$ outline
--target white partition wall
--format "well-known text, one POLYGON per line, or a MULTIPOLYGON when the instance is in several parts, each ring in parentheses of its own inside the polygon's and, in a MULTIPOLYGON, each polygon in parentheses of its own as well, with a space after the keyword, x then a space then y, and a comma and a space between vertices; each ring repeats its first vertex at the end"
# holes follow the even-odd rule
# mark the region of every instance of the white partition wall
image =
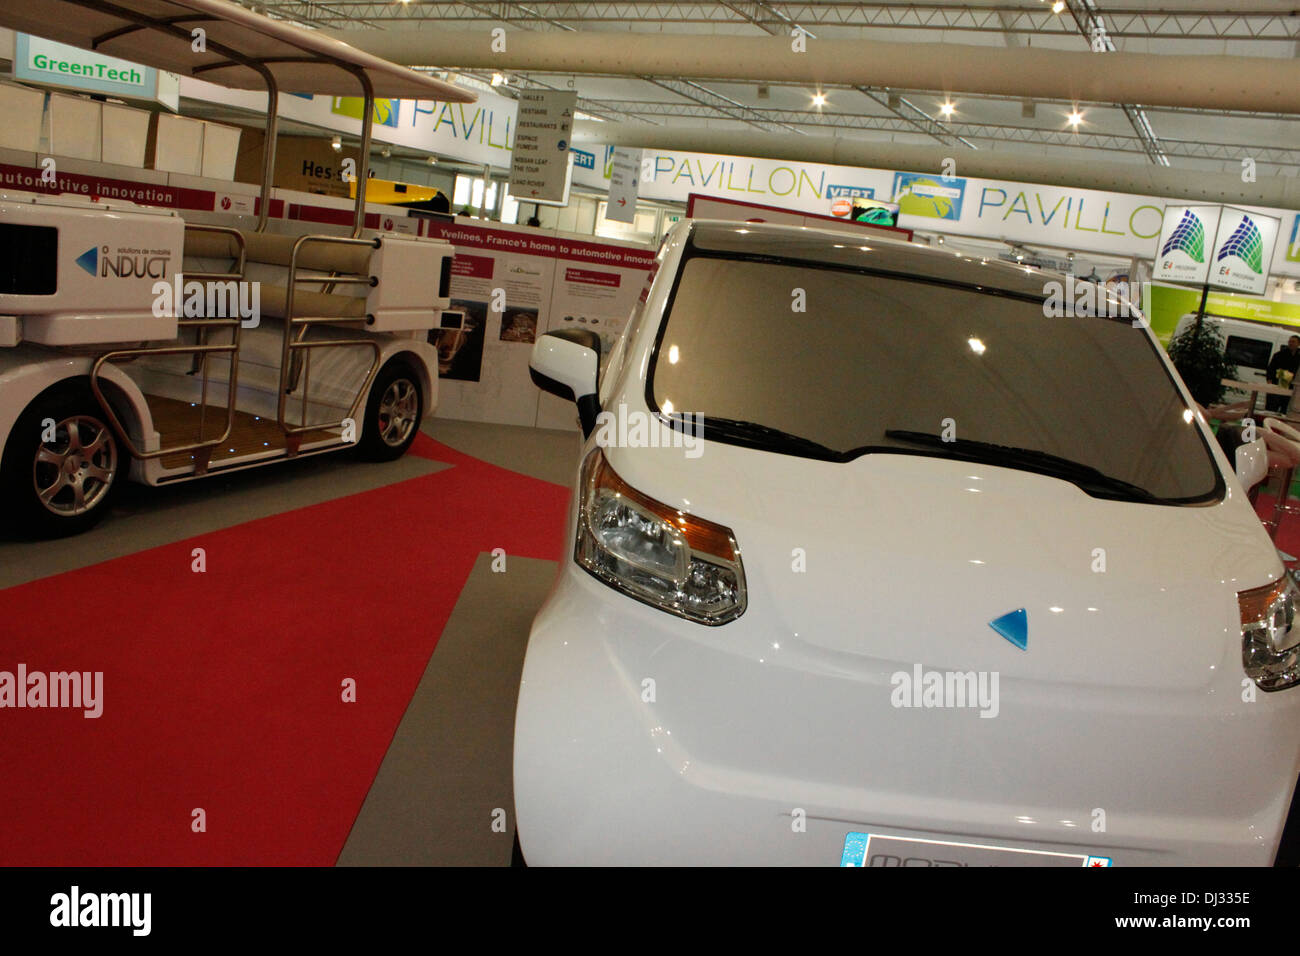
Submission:
POLYGON ((226 180, 233 179, 241 132, 238 127, 226 126, 208 122, 204 122, 204 132, 201 176, 226 180))
POLYGON ((147 140, 151 115, 149 111, 136 109, 116 104, 104 103, 102 129, 102 162, 142 168, 145 162, 147 140))
POLYGON ((88 98, 51 92, 49 96, 48 117, 48 152, 54 155, 94 161, 100 161, 102 157, 102 103, 88 98))
POLYGON ((45 92, 9 84, 0 84, 0 116, 4 116, 4 122, 0 124, 0 147, 37 153, 40 149, 45 92))
POLYGON ((202 166, 204 123, 200 120, 164 113, 158 113, 155 122, 154 168, 161 171, 176 172, 191 175, 202 175, 202 166))
POLYGON ((50 92, 49 97, 46 152, 55 156, 143 168, 151 113, 119 104, 103 102, 81 96, 50 92))
POLYGON ((237 127, 231 127, 167 113, 158 113, 155 126, 154 168, 162 171, 229 180, 233 178, 240 132, 237 127))

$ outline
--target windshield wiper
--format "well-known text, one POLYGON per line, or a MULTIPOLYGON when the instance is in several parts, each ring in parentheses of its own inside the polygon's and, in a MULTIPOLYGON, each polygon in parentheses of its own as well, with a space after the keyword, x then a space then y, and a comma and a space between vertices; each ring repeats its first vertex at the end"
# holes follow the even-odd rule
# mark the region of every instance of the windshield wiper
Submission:
MULTIPOLYGON (((702 422, 705 439, 712 434, 724 439, 733 439, 746 445, 761 450, 812 457, 823 460, 841 461, 844 454, 810 439, 755 422, 702 414, 698 420, 702 422)), ((676 414, 669 416, 674 423, 679 423, 689 428, 694 424, 693 419, 676 414)))
POLYGON ((969 439, 944 440, 940 435, 916 431, 891 429, 884 432, 885 436, 899 441, 948 450, 950 457, 1010 467, 1017 467, 1069 481, 1086 491, 1095 491, 1105 497, 1120 498, 1151 503, 1163 503, 1164 499, 1135 484, 1105 473, 1091 466, 1042 451, 969 439))

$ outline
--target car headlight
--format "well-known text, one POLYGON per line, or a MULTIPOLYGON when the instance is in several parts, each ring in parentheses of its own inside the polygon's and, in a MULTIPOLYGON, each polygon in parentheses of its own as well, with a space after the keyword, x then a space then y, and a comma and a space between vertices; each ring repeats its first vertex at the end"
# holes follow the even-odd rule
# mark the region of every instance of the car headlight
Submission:
POLYGON ((722 625, 740 616, 746 608, 745 580, 739 550, 730 529, 673 508, 633 489, 615 473, 598 447, 589 454, 582 466, 575 561, 594 576, 623 593, 668 612, 705 625, 722 625))
POLYGON ((1263 691, 1274 691, 1300 684, 1300 627, 1296 623, 1297 607, 1300 603, 1300 590, 1289 573, 1273 583, 1238 594, 1241 619, 1243 665, 1246 673, 1263 691))

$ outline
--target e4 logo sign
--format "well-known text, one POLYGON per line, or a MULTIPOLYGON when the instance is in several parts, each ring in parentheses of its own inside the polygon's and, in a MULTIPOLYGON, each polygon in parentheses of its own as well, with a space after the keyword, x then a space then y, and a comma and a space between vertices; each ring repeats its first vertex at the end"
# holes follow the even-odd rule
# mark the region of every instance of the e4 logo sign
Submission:
MULTIPOLYGON (((1218 253, 1217 260, 1221 261, 1231 255, 1235 255, 1253 271, 1259 273, 1263 271, 1262 254, 1262 237, 1259 229, 1249 216, 1243 215, 1242 219, 1218 253)), ((1226 274, 1226 270, 1221 270, 1226 274)))
MULTIPOLYGON (((1166 256, 1172 251, 1179 251, 1184 253, 1195 262, 1202 263, 1205 258, 1204 246, 1205 238, 1205 229, 1203 221, 1191 209, 1184 211, 1181 219, 1162 247, 1161 255, 1166 256)), ((1167 269, 1172 266, 1172 261, 1167 260, 1164 265, 1167 269)))

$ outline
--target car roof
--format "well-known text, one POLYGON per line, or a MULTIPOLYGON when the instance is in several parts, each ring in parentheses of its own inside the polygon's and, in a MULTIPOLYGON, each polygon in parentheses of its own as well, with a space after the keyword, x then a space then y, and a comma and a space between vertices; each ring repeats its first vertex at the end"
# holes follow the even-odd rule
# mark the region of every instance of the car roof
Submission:
POLYGON ((865 227, 836 229, 732 221, 694 220, 691 227, 691 244, 697 249, 716 253, 777 258, 886 273, 1039 299, 1049 294, 1045 286, 1048 282, 1065 282, 1064 275, 951 250, 926 247, 881 235, 865 227))

